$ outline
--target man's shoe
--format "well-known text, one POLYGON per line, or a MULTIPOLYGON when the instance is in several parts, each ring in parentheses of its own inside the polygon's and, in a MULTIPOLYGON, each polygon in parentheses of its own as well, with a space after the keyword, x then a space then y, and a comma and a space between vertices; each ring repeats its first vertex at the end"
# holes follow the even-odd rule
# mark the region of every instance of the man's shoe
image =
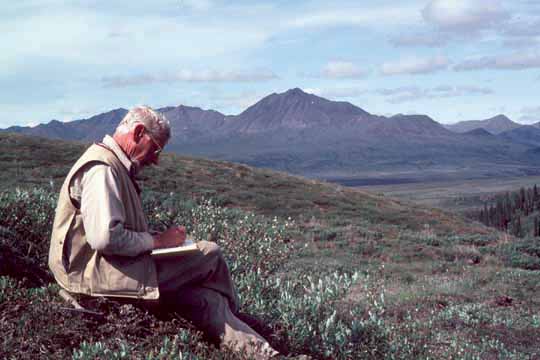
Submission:
POLYGON ((263 320, 253 315, 239 312, 239 313, 235 314, 239 319, 265 338, 272 336, 273 331, 271 327, 265 324, 263 320))

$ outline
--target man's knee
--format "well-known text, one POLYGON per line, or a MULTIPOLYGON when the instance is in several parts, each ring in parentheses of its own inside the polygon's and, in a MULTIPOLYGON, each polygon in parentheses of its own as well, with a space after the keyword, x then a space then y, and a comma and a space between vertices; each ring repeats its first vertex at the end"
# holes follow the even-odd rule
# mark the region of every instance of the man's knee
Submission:
POLYGON ((211 290, 203 288, 196 288, 192 289, 186 289, 182 294, 182 299, 178 304, 181 315, 193 322, 194 325, 204 332, 207 338, 218 345, 225 330, 226 315, 227 307, 226 299, 220 294, 211 290))

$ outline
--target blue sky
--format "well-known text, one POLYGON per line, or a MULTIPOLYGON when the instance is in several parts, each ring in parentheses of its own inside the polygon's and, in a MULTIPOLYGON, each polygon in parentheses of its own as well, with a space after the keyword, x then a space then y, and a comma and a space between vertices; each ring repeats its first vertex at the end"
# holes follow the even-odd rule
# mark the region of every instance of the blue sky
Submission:
POLYGON ((185 105, 217 110, 227 114, 237 114, 267 95, 296 87, 329 99, 348 101, 373 114, 423 113, 442 123, 487 118, 502 113, 521 123, 540 122, 540 0, 507 1, 487 0, 271 1, 216 0, 92 1, 20 0, 0 5, 0 89, 1 127, 16 125, 34 125, 54 119, 68 121, 84 118, 116 108, 145 104, 155 107, 185 105))

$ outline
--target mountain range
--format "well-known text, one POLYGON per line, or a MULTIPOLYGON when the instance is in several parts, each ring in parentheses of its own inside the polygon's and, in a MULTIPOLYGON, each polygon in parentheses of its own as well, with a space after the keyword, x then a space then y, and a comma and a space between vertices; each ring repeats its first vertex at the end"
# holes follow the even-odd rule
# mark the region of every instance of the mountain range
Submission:
MULTIPOLYGON (((445 126, 424 115, 396 115, 389 117, 374 115, 348 102, 332 101, 295 88, 279 94, 274 93, 265 97, 238 115, 226 115, 214 110, 207 110, 183 105, 158 109, 170 120, 174 134, 166 149, 170 151, 217 159, 247 163, 251 165, 276 169, 312 177, 339 178, 415 175, 423 174, 432 177, 465 177, 540 173, 540 125, 522 126, 501 115, 485 120, 468 121, 445 126)), ((128 110, 120 108, 85 119, 64 123, 56 120, 33 127, 11 127, 0 131, 19 133, 57 139, 91 142, 111 133, 128 110)))
POLYGON ((453 131, 461 133, 470 131, 476 129, 481 128, 495 135, 521 127, 523 125, 514 122, 504 115, 501 114, 485 120, 477 120, 461 121, 457 123, 445 125, 446 128, 453 131))

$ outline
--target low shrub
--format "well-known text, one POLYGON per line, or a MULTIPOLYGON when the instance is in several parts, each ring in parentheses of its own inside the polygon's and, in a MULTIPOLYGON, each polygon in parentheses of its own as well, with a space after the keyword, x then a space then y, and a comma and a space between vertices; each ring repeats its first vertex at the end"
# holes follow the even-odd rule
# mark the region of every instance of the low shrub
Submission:
POLYGON ((530 270, 540 270, 540 238, 526 237, 527 238, 517 239, 515 241, 502 244, 497 247, 494 252, 509 266, 519 268, 530 270))
POLYGON ((0 192, 0 275, 7 274, 21 278, 25 277, 31 279, 36 285, 52 279, 47 270, 47 261, 49 242, 57 196, 46 189, 19 190, 0 192))
MULTIPOLYGON (((151 227, 163 229, 174 224, 184 224, 196 239, 206 239, 210 234, 220 244, 226 256, 243 305, 242 311, 262 316, 274 333, 270 341, 286 353, 306 353, 320 359, 339 359, 356 358, 366 351, 366 337, 386 347, 382 331, 373 322, 361 322, 362 308, 356 307, 341 312, 338 303, 358 279, 358 275, 343 273, 308 275, 300 268, 280 271, 295 256, 293 239, 298 236, 298 229, 293 221, 260 216, 247 212, 215 206, 211 200, 194 201, 171 194, 153 194, 145 195, 144 204, 151 227)), ((34 288, 15 274, 0 278, 0 324, 4 337, 1 351, 3 356, 12 356, 17 349, 22 349, 22 358, 43 354, 54 357, 71 356, 78 359, 110 358, 117 359, 138 357, 153 358, 185 357, 190 358, 214 358, 217 353, 212 346, 200 341, 199 335, 186 322, 162 321, 140 308, 107 300, 106 304, 89 302, 90 308, 96 308, 105 314, 105 318, 90 318, 68 311, 56 294, 58 287, 44 280, 42 286, 34 288)), ((20 254, 35 254, 37 268, 47 273, 46 260, 56 197, 46 190, 36 190, 0 193, 0 212, 4 215, 2 225, 7 239, 13 243, 3 242, 4 246, 12 246, 20 254)), ((221 358, 239 358, 238 354, 219 352, 221 358)))

